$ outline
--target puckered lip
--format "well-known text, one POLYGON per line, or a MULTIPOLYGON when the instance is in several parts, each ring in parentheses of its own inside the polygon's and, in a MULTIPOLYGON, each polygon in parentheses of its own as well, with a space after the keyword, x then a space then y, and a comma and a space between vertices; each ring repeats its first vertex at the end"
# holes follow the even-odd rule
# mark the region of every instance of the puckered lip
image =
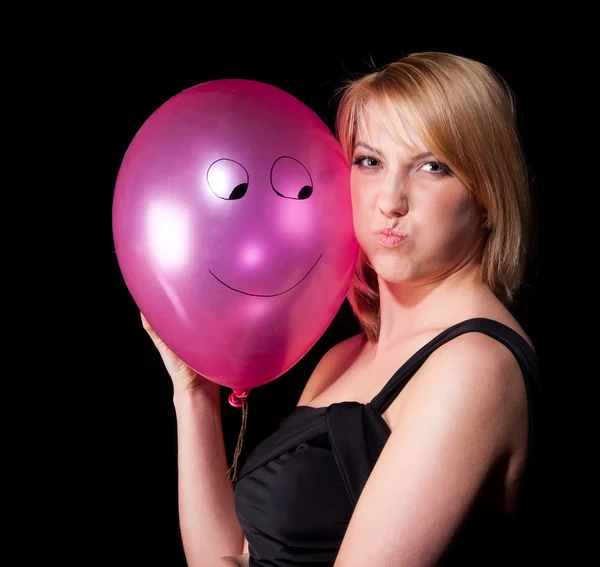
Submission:
POLYGON ((407 234, 401 230, 396 228, 384 228, 376 231, 375 232, 376 235, 381 236, 400 238, 407 238, 407 234))

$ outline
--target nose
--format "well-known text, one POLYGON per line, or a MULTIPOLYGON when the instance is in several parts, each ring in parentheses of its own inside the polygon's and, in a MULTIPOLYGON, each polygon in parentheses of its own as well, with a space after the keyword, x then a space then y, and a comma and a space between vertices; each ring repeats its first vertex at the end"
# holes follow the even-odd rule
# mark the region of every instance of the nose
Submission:
POLYGON ((409 209, 408 204, 408 188, 406 179, 391 176, 383 181, 378 198, 378 209, 383 215, 389 218, 394 218, 401 217, 407 214, 409 209))

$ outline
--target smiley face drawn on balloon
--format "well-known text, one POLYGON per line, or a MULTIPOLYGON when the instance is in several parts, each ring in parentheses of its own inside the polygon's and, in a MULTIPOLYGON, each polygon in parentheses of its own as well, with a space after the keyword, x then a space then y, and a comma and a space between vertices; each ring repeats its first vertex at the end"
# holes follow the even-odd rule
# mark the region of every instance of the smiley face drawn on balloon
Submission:
POLYGON ((119 170, 113 203, 113 234, 119 266, 132 297, 162 340, 187 364, 203 376, 228 387, 247 390, 275 379, 296 363, 320 337, 341 307, 353 276, 359 248, 354 232, 350 190, 350 165, 330 128, 304 103, 272 85, 241 79, 218 79, 186 88, 161 105, 143 124, 128 147, 119 170))
MULTIPOLYGON (((313 193, 313 181, 309 171, 300 160, 289 156, 281 156, 272 164, 270 172, 270 186, 274 193, 281 198, 301 201, 310 198, 313 193)), ((220 158, 211 164, 207 172, 206 180, 209 187, 216 197, 223 200, 233 201, 241 199, 246 195, 250 184, 250 178, 247 168, 237 161, 227 158, 220 158)), ((321 252, 315 261, 302 278, 290 287, 280 292, 267 294, 250 293, 225 282, 209 268, 209 272, 216 280, 229 289, 235 292, 254 297, 274 297, 282 295, 291 291, 303 282, 315 268, 323 255, 321 252)))

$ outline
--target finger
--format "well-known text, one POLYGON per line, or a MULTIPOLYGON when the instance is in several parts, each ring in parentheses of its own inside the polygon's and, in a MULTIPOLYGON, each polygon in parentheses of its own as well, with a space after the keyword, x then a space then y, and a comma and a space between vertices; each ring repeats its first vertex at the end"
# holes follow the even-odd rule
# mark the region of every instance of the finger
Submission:
POLYGON ((153 337, 155 336, 155 332, 145 317, 143 313, 140 312, 142 323, 143 328, 147 331, 149 335, 153 337))

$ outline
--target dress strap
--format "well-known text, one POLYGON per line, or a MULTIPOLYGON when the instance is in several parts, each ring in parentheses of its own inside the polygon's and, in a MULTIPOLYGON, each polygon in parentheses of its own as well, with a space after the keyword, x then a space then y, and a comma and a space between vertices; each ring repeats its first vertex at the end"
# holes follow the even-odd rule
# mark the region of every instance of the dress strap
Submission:
POLYGON ((504 344, 513 354, 518 362, 524 377, 530 405, 532 405, 532 391, 540 387, 540 378, 538 372, 538 363, 536 354, 521 335, 509 327, 497 321, 486 318, 472 318, 456 324, 443 331, 427 343, 409 358, 394 374, 378 394, 372 399, 371 404, 379 413, 383 413, 394 400, 409 380, 423 364, 432 352, 442 345, 456 337, 468 332, 478 332, 488 335, 504 344))

